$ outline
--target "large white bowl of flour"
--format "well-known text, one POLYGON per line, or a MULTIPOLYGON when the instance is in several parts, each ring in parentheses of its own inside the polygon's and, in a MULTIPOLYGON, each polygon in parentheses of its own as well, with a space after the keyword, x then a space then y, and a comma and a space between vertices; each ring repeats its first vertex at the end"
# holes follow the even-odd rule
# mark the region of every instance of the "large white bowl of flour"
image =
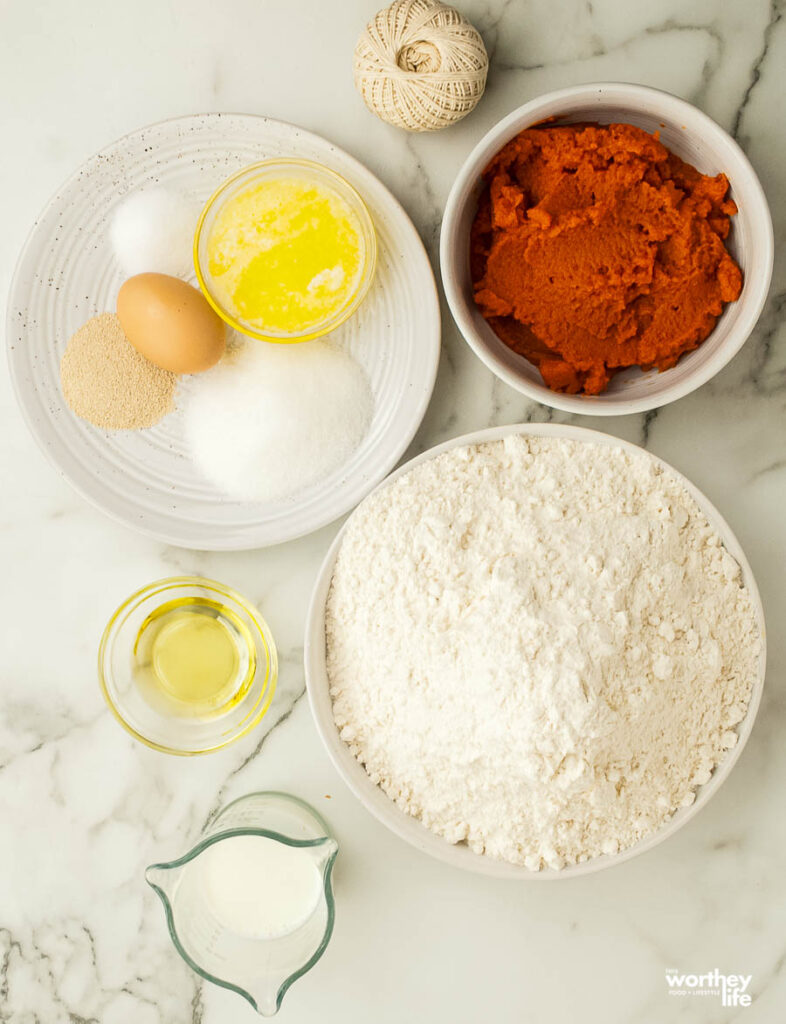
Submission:
POLYGON ((314 589, 306 631, 305 662, 309 697, 316 724, 335 766, 356 796, 385 826, 424 852, 459 867, 500 877, 546 880, 598 871, 650 849, 682 827, 714 794, 731 771, 751 731, 763 688, 765 654, 763 609, 750 566, 729 527, 711 503, 683 476, 642 449, 608 435, 567 425, 529 424, 482 430, 434 448, 399 468, 356 509, 329 550, 314 589))

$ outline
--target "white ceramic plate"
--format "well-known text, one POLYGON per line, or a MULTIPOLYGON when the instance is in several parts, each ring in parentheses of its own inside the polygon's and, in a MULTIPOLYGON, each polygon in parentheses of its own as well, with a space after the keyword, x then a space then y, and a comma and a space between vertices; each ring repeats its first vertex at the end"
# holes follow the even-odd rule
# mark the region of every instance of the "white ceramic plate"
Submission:
POLYGON ((458 174, 447 201, 440 240, 440 258, 445 295, 461 333, 480 359, 502 380, 529 397, 563 411, 593 415, 624 415, 654 409, 687 395, 719 372, 743 345, 756 324, 767 297, 773 265, 773 229, 766 198, 753 168, 738 144, 707 115, 682 99, 656 89, 623 83, 598 83, 570 87, 540 96, 512 112, 492 128, 469 155, 458 174), (566 395, 547 388, 535 366, 503 344, 483 317, 474 302, 469 265, 469 235, 482 185, 481 174, 494 155, 523 129, 550 117, 562 122, 630 123, 649 132, 659 131, 662 144, 707 175, 725 172, 730 182, 730 194, 740 210, 733 220, 727 245, 745 274, 740 299, 727 305, 710 335, 697 349, 683 356, 675 366, 661 373, 631 368, 614 375, 607 390, 599 395, 566 395))
MULTIPOLYGON (((256 116, 211 114, 173 119, 133 132, 89 159, 52 199, 35 224, 19 260, 10 295, 7 330, 10 369, 20 406, 30 429, 50 460, 81 495, 118 521, 171 544, 201 549, 246 549, 273 544, 311 532, 350 510, 393 467, 409 444, 425 412, 435 381, 440 345, 440 316, 434 276, 421 240, 404 210, 378 179, 353 158, 320 137, 289 124, 256 116), (123 275, 114 258, 107 232, 114 210, 126 195, 140 187, 161 184, 178 189, 198 203, 204 202, 227 176, 251 162, 282 155, 316 160, 337 171, 355 186, 369 206, 378 236, 378 266, 370 292, 356 315, 330 336, 360 362, 369 377, 376 407, 366 439, 345 466, 283 503, 251 503, 230 501, 199 475, 187 454, 180 414, 175 412, 149 431, 105 433, 78 419, 63 402, 59 382, 59 362, 69 336, 94 313, 113 311, 123 275)), ((179 398, 185 403, 190 382, 184 377, 179 398)))
MULTIPOLYGON (((325 606, 338 552, 343 539, 345 527, 338 534, 323 563, 313 593, 306 628, 304 659, 309 699, 318 730, 333 762, 347 785, 371 813, 392 831, 423 852, 454 866, 497 877, 539 881, 570 878, 595 872, 621 863, 658 845, 681 828, 702 808, 727 778, 750 734, 761 699, 767 652, 763 643, 758 677, 754 682, 746 718, 737 726, 738 744, 726 754, 708 782, 697 789, 695 802, 688 808, 681 809, 659 830, 619 854, 602 856, 557 871, 548 869, 537 872, 476 853, 464 844, 454 845, 429 830, 419 821, 405 812, 376 785, 340 738, 334 719, 325 662, 325 606)), ((640 453, 642 449, 609 435, 592 430, 562 424, 523 424, 487 429, 460 437, 438 446, 411 460, 390 476, 383 486, 420 463, 454 447, 500 440, 511 434, 555 437, 622 448, 640 453)), ((650 456, 680 480, 691 494, 742 569, 743 580, 751 595, 763 638, 765 634, 764 614, 758 590, 749 564, 731 529, 707 498, 689 481, 666 463, 650 456)))

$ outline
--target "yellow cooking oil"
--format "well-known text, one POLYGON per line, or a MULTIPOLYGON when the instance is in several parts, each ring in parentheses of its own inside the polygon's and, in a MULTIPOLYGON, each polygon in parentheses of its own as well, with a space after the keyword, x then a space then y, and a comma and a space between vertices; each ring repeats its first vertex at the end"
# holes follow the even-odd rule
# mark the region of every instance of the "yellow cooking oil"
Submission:
POLYGON ((349 304, 357 292, 363 272, 365 251, 361 223, 345 199, 329 187, 296 177, 259 180, 228 199, 220 209, 207 237, 207 254, 211 286, 220 304, 233 316, 262 331, 268 330, 276 334, 296 334, 329 320, 349 304))
POLYGON ((150 613, 140 627, 133 649, 134 679, 146 701, 159 712, 180 717, 211 717, 225 713, 242 700, 254 677, 256 655, 253 639, 246 626, 234 611, 214 599, 192 596, 168 601, 150 613))

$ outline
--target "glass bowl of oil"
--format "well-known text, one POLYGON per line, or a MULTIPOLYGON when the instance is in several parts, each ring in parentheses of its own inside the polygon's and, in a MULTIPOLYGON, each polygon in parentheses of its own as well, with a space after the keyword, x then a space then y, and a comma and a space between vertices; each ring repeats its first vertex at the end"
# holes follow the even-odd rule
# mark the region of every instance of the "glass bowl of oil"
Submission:
POLYGON ((247 599, 216 581, 188 576, 161 579, 132 594, 115 612, 102 635, 98 659, 99 682, 106 701, 118 721, 140 741, 157 750, 180 755, 192 755, 216 751, 251 731, 267 713, 274 695, 278 674, 277 651, 268 625, 247 599))
POLYGON ((261 340, 282 343, 304 342, 329 333, 354 314, 367 293, 374 275, 377 251, 376 234, 368 207, 355 188, 338 173, 313 161, 282 157, 253 164, 228 178, 206 203, 199 220, 194 239, 194 265, 201 290, 218 314, 236 330, 261 340))

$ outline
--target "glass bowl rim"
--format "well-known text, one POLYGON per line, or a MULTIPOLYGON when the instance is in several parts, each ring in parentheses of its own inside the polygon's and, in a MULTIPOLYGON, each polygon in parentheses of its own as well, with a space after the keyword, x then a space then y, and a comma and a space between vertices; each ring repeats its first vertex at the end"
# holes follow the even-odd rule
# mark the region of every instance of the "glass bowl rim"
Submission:
POLYGON ((134 591, 116 609, 106 624, 100 640, 97 659, 99 685, 105 701, 114 717, 129 734, 149 748, 164 753, 187 757, 212 753, 228 746, 245 736, 257 726, 269 709, 276 691, 278 679, 278 654, 273 635, 266 621, 257 608, 239 592, 211 578, 192 575, 181 575, 157 579, 134 591), (121 707, 110 694, 104 665, 115 641, 117 632, 127 613, 143 599, 157 591, 166 591, 188 586, 199 587, 231 599, 249 616, 261 637, 266 657, 266 682, 251 716, 239 730, 220 742, 200 749, 186 750, 156 741, 138 731, 126 718, 121 707))
POLYGON ((272 157, 245 166, 224 179, 204 204, 198 219, 192 247, 194 268, 200 290, 212 308, 224 322, 244 336, 271 343, 292 344, 313 340, 333 332, 354 314, 367 294, 376 270, 378 247, 375 225, 367 204, 356 188, 340 173, 316 161, 297 157, 272 157), (304 168, 332 179, 337 185, 337 194, 347 193, 354 212, 360 221, 367 242, 364 267, 358 286, 349 301, 330 319, 312 326, 301 332, 267 334, 244 321, 225 308, 212 293, 209 284, 210 274, 202 265, 200 258, 200 246, 206 219, 223 194, 239 179, 273 167, 288 168, 304 168))

